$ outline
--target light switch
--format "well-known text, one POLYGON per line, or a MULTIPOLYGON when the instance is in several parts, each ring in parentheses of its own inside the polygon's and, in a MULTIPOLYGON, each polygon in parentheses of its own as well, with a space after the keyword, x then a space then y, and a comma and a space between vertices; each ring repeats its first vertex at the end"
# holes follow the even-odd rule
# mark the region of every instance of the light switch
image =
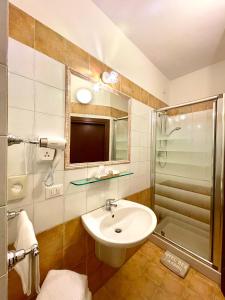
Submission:
POLYGON ((22 199, 26 196, 27 186, 27 175, 22 175, 18 176, 12 176, 8 178, 8 201, 22 199))
POLYGON ((58 185, 53 185, 45 188, 45 192, 46 198, 47 199, 60 196, 63 195, 63 184, 56 184, 58 185))

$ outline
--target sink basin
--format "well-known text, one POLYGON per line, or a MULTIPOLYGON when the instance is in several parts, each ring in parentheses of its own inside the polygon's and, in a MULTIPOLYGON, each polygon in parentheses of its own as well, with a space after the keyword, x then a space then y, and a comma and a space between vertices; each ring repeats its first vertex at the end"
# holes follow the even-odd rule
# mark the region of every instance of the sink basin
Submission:
POLYGON ((112 213, 110 211, 106 211, 105 207, 102 207, 93 211, 82 216, 82 221, 85 228, 92 237, 99 243, 109 247, 118 248, 128 248, 133 247, 143 242, 154 230, 156 226, 157 222, 156 216, 153 211, 149 208, 143 205, 137 203, 122 199, 115 202, 118 206, 116 208, 112 208, 114 217, 112 217, 112 213))

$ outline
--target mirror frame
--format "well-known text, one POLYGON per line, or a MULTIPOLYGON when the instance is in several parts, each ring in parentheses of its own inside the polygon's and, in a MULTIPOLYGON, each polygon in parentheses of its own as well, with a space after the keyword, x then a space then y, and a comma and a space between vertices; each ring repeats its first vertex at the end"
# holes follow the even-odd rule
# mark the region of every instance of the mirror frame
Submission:
POLYGON ((70 163, 70 139, 71 125, 70 121, 71 113, 71 76, 74 75, 91 82, 97 83, 98 81, 90 77, 81 74, 66 66, 65 79, 65 138, 67 143, 66 146, 64 156, 64 169, 67 170, 82 168, 91 167, 96 167, 100 165, 109 165, 126 164, 130 163, 130 158, 131 148, 130 150, 131 143, 130 138, 131 140, 131 106, 130 99, 127 95, 117 91, 118 90, 113 89, 109 86, 104 84, 103 87, 106 91, 119 95, 126 96, 128 101, 128 160, 114 160, 94 162, 74 163, 70 163))

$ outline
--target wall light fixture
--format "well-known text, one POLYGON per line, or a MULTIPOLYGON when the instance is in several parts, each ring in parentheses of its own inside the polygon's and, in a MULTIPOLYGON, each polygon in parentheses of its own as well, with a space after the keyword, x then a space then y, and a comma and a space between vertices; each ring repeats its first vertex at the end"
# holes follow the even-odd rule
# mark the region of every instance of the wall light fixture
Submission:
POLYGON ((104 72, 101 74, 101 78, 104 83, 109 84, 114 84, 118 82, 118 80, 119 74, 117 72, 113 71, 109 72, 104 72))

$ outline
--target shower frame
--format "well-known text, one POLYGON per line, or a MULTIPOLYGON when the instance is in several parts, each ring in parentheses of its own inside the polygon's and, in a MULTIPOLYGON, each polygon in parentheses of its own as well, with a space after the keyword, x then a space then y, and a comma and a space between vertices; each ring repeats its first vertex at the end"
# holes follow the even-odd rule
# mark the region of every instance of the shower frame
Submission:
POLYGON ((151 176, 151 187, 153 188, 152 197, 152 206, 155 207, 155 185, 156 163, 155 164, 156 156, 156 129, 157 113, 166 111, 172 109, 188 106, 205 102, 214 101, 213 110, 214 138, 214 148, 212 160, 213 160, 213 191, 211 211, 210 238, 211 249, 211 261, 205 259, 193 252, 181 246, 156 232, 154 232, 151 238, 154 242, 166 249, 172 250, 185 259, 196 268, 212 279, 219 282, 220 278, 222 251, 223 218, 224 200, 224 148, 225 132, 224 123, 225 103, 224 105, 225 98, 225 94, 220 94, 215 96, 202 99, 197 101, 193 101, 178 105, 173 106, 169 106, 153 111, 152 116, 152 136, 151 136, 153 143, 151 143, 151 170, 154 170, 151 176))

